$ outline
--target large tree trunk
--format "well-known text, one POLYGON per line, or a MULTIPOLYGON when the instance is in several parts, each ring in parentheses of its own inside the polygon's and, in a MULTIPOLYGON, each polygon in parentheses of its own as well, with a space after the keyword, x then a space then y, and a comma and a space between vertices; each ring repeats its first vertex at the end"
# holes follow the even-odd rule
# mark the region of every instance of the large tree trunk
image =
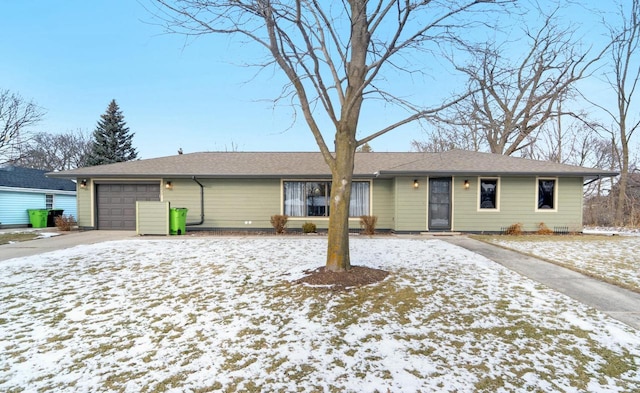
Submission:
MULTIPOLYGON (((620 178, 618 184, 618 198, 615 216, 615 224, 619 226, 625 226, 625 214, 627 202, 627 189, 629 166, 629 152, 627 140, 625 132, 621 129, 621 141, 622 149, 620 178)), ((625 126, 623 122, 621 127, 625 126)))
POLYGON ((332 185, 330 198, 330 210, 328 234, 328 243, 326 269, 333 271, 345 271, 350 269, 349 240, 349 211, 351 191, 352 176, 354 168, 354 164, 356 144, 353 135, 354 133, 347 130, 339 130, 336 136, 336 157, 334 169, 332 171, 332 185))
POLYGON ((357 143, 355 138, 363 99, 363 89, 367 72, 366 64, 370 37, 367 29, 368 25, 366 9, 366 0, 350 0, 352 18, 350 43, 351 49, 351 60, 347 65, 347 85, 335 136, 335 158, 331 166, 332 176, 332 185, 330 205, 330 215, 328 233, 328 243, 326 269, 333 271, 345 271, 350 269, 349 242, 349 211, 352 180, 357 143))

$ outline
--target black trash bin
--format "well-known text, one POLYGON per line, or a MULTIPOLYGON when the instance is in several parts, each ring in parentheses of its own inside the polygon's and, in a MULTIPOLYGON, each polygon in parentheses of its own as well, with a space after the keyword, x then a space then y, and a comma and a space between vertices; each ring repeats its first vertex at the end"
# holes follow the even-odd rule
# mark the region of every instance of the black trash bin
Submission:
POLYGON ((47 221, 47 227, 55 227, 55 217, 58 217, 63 215, 64 210, 62 209, 50 209, 48 210, 47 221))

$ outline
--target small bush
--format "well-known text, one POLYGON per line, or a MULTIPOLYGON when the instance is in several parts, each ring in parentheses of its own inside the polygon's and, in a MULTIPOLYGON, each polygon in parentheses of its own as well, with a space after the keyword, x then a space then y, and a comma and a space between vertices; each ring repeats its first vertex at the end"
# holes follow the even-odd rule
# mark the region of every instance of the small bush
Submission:
POLYGON ((540 235, 550 235, 554 233, 554 231, 547 227, 545 223, 544 222, 540 222, 538 225, 538 230, 536 233, 540 235))
POLYGON ((76 220, 75 219, 72 215, 60 215, 62 216, 58 216, 54 217, 54 223, 57 228, 62 231, 71 231, 77 224, 76 220))
POLYGON ((508 227, 505 232, 506 235, 512 235, 516 236, 524 234, 523 233, 522 229, 522 225, 521 223, 517 223, 508 227))
POLYGON ((311 222, 306 222, 302 225, 302 229, 304 233, 315 233, 316 231, 316 224, 315 224, 311 222))
POLYGON ((286 215, 275 215, 271 216, 270 221, 277 234, 281 234, 285 233, 288 220, 288 216, 286 215))
POLYGON ((360 225, 362 229, 362 233, 366 235, 373 235, 375 232, 375 230, 377 222, 377 216, 361 216, 360 219, 360 225))

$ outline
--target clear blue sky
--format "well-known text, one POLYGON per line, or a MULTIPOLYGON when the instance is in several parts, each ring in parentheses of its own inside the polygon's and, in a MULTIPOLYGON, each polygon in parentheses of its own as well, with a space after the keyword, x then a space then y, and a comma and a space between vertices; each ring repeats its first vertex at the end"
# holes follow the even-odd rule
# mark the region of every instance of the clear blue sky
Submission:
MULTIPOLYGON (((279 94, 283 79, 279 73, 264 72, 254 79, 255 69, 237 66, 243 61, 243 49, 231 44, 225 37, 208 36, 186 46, 182 36, 162 34, 162 28, 146 23, 152 18, 136 0, 74 0, 56 1, 34 0, 0 0, 0 89, 7 89, 35 102, 46 110, 46 117, 33 131, 62 132, 77 130, 92 132, 111 99, 116 99, 131 130, 135 133, 134 142, 142 159, 175 154, 180 147, 186 152, 213 150, 229 150, 234 146, 243 151, 317 151, 317 146, 301 117, 292 127, 291 109, 274 106, 269 100, 279 94)), ((421 139, 423 134, 419 124, 402 127, 370 143, 375 151, 409 151, 411 139, 421 139)), ((391 112, 379 111, 374 114, 366 113, 361 124, 364 128, 390 124, 393 119, 391 112)))

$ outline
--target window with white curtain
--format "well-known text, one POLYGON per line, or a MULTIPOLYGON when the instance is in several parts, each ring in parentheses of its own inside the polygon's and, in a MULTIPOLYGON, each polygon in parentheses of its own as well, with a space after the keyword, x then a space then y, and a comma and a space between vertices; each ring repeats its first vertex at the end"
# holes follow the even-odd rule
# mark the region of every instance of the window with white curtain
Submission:
POLYGON ((369 194, 370 182, 352 182, 351 196, 350 203, 349 216, 353 217, 357 217, 370 214, 369 198, 369 194))
MULTIPOLYGON (((284 214, 291 217, 328 217, 330 213, 330 204, 331 182, 321 181, 283 181, 284 199, 284 214)), ((370 207, 369 195, 370 186, 370 182, 358 181, 354 181, 352 184, 349 215, 353 217, 365 215, 369 215, 370 207)))

